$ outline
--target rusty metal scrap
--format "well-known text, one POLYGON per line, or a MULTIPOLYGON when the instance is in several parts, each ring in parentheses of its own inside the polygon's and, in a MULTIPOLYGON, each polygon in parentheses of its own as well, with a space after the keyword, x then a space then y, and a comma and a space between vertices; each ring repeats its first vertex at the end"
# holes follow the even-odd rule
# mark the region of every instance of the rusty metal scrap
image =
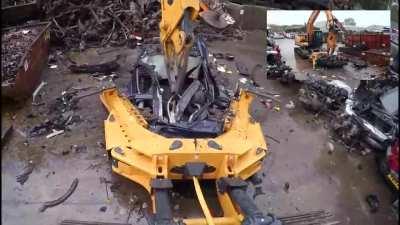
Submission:
POLYGON ((195 31, 207 41, 214 41, 219 40, 223 41, 236 39, 238 40, 242 40, 246 33, 246 31, 239 29, 238 29, 233 26, 229 26, 226 28, 221 30, 213 27, 204 25, 204 26, 199 25, 199 26, 195 28, 195 31))
POLYGON ((87 47, 112 45, 110 46, 120 46, 132 42, 138 41, 137 37, 144 38, 158 36, 158 23, 161 15, 158 1, 151 0, 138 2, 123 0, 100 1, 92 0, 77 1, 51 0, 44 3, 42 7, 48 20, 53 22, 52 33, 56 39, 65 43, 67 47, 78 48, 83 49, 87 47))
POLYGON ((21 65, 21 61, 24 55, 27 51, 31 44, 32 44, 43 28, 41 27, 31 27, 27 28, 14 29, 7 31, 2 34, 2 42, 1 47, 2 51, 1 55, 2 57, 1 61, 2 73, 2 82, 6 81, 11 82, 15 79, 17 72, 21 65))
MULTIPOLYGON (((79 49, 82 50, 88 47, 113 46, 125 46, 134 47, 139 43, 153 42, 152 40, 159 37, 159 24, 161 17, 160 5, 159 1, 153 0, 139 1, 117 0, 102 1, 94 0, 74 1, 58 0, 51 0, 42 4, 42 8, 46 16, 46 20, 52 21, 52 26, 51 30, 53 43, 65 44, 67 48, 79 49)), ((200 24, 197 28, 206 38, 211 40, 232 38, 242 38, 244 32, 231 26, 220 31, 213 29, 206 25, 200 24)), ((225 10, 219 2, 217 5, 211 5, 211 8, 223 13, 225 10)), ((230 14, 222 13, 230 18, 230 14)))

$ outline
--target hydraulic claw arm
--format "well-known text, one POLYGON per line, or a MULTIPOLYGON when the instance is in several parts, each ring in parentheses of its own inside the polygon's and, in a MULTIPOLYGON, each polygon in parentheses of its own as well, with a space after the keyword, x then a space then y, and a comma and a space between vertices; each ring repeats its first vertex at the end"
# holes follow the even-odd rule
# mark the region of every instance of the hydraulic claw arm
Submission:
POLYGON ((336 42, 337 31, 335 23, 336 23, 337 19, 335 18, 330 10, 326 10, 325 12, 327 19, 327 26, 328 30, 327 41, 327 51, 328 55, 333 55, 334 52, 336 48, 337 43, 336 42))
POLYGON ((190 49, 193 45, 194 41, 193 25, 197 20, 200 12, 207 10, 207 6, 198 0, 161 0, 162 19, 160 25, 160 39, 164 54, 165 63, 167 68, 167 74, 170 88, 172 93, 176 94, 180 92, 184 83, 190 49))

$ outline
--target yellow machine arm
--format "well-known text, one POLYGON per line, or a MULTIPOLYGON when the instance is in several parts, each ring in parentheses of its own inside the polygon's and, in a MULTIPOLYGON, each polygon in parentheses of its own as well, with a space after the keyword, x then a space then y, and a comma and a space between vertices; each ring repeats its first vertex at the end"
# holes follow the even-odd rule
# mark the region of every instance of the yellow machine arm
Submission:
POLYGON ((320 13, 320 11, 318 10, 314 10, 310 16, 307 23, 306 28, 306 32, 308 36, 308 41, 311 41, 314 34, 314 24, 320 13))
POLYGON ((207 6, 198 0, 161 0, 161 4, 162 16, 160 24, 160 37, 161 43, 164 53, 164 57, 167 70, 168 80, 172 93, 176 94, 180 91, 185 79, 185 75, 187 67, 189 52, 194 42, 193 26, 192 25, 198 18, 200 11, 204 11, 207 10, 207 6))
MULTIPOLYGON (((105 139, 107 153, 111 160, 113 171, 143 186, 151 194, 152 212, 149 216, 150 225, 241 225, 245 224, 258 225, 282 225, 281 221, 271 214, 266 215, 260 210, 246 191, 247 185, 246 180, 261 170, 263 160, 269 153, 265 139, 260 124, 252 119, 249 109, 254 96, 251 92, 241 89, 229 104, 229 112, 223 120, 223 132, 215 137, 205 137, 194 135, 190 138, 184 138, 177 135, 169 137, 153 130, 139 108, 133 103, 131 99, 121 94, 115 87, 103 91, 100 97, 103 103, 109 112, 109 116, 105 121, 105 139), (171 206, 170 197, 174 181, 185 181, 192 180, 194 188, 204 216, 175 220, 171 206), (215 181, 216 192, 222 215, 210 210, 201 188, 201 180, 215 181)), ((199 0, 161 0, 162 19, 160 25, 160 37, 165 59, 170 88, 173 95, 179 95, 185 80, 189 52, 194 42, 192 23, 196 21, 199 16, 218 25, 225 18, 213 13, 199 0), (205 16, 201 11, 210 13, 205 16)))
MULTIPOLYGON (((327 19, 327 26, 328 30, 327 43, 327 49, 328 55, 332 55, 334 52, 336 48, 337 42, 336 44, 337 37, 336 39, 337 32, 336 28, 338 23, 340 24, 337 19, 333 15, 331 10, 325 10, 325 14, 327 19)), ((310 16, 307 23, 306 28, 307 38, 306 42, 311 42, 312 39, 313 41, 314 29, 314 24, 320 13, 320 11, 318 10, 314 10, 310 16)))
POLYGON ((337 43, 336 39, 337 32, 335 28, 335 24, 337 20, 333 15, 332 12, 333 11, 327 10, 325 12, 327 19, 328 34, 327 37, 327 51, 328 55, 333 55, 334 52, 336 48, 337 43))

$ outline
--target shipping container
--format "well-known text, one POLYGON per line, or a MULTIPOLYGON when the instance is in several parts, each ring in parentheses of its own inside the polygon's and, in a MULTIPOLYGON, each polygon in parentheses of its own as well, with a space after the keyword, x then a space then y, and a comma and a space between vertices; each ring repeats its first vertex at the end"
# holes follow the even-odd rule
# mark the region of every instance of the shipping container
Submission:
MULTIPOLYGON (((26 1, 28 3, 26 3, 14 5, 3 4, 7 2, 3 1, 2 2, 2 16, 1 14, 2 22, 2 27, 12 26, 16 26, 24 23, 29 20, 38 20, 40 17, 42 13, 40 6, 42 1, 38 0, 32 0, 30 1, 26 1)), ((12 3, 16 3, 19 1, 8 1, 12 3)), ((20 2, 24 2, 25 1, 20 1, 20 2)))
POLYGON ((345 43, 346 47, 352 47, 357 46, 364 45, 369 49, 383 49, 390 48, 390 34, 382 33, 375 33, 363 32, 361 33, 354 33, 346 35, 345 39, 345 43))

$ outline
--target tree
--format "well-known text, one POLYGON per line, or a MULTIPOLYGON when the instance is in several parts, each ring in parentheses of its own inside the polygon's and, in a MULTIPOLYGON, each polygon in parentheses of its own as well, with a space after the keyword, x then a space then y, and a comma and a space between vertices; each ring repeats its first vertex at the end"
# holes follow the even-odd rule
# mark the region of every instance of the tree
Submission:
POLYGON ((344 21, 344 25, 351 26, 356 26, 356 23, 354 19, 352 18, 346 18, 344 21))

